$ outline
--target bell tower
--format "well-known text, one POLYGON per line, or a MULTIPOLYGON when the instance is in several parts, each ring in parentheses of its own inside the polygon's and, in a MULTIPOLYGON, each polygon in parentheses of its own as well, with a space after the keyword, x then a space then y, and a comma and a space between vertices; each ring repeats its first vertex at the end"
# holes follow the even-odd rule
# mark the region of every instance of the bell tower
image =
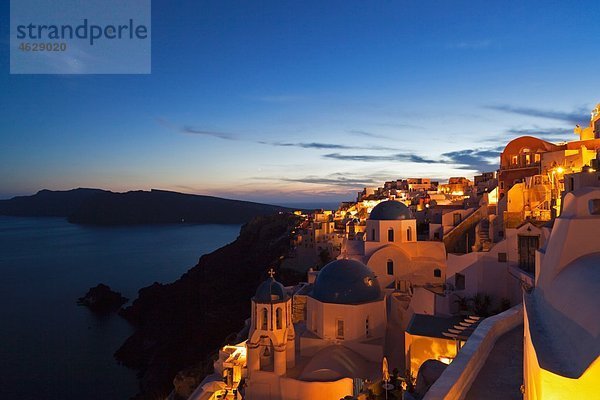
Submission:
POLYGON ((600 105, 599 103, 593 111, 592 109, 591 115, 590 122, 589 126, 584 128, 578 125, 576 127, 574 130, 575 134, 579 134, 580 140, 585 140, 600 139, 600 105))
POLYGON ((249 378, 256 371, 272 372, 280 376, 285 374, 287 369, 295 366, 295 334, 292 319, 292 300, 281 283, 277 282, 274 278, 275 271, 271 268, 268 273, 270 277, 260 284, 252 301, 251 325, 247 345, 247 363, 249 378))

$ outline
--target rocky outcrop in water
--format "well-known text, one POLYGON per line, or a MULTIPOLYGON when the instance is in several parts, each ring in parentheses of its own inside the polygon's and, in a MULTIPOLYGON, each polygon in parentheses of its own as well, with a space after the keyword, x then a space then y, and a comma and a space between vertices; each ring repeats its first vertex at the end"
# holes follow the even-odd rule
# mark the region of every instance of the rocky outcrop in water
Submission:
POLYGON ((78 304, 88 307, 92 311, 96 313, 103 314, 118 310, 118 309, 129 300, 122 296, 121 293, 113 291, 110 287, 104 284, 100 284, 95 287, 89 289, 85 296, 78 299, 78 304))
MULTIPOLYGON (((212 371, 212 357, 226 341, 242 328, 250 312, 250 300, 269 267, 273 266, 277 268, 282 258, 289 252, 291 232, 299 221, 296 216, 289 214, 277 214, 270 216, 258 217, 242 227, 239 236, 234 242, 200 258, 199 262, 178 280, 170 284, 154 284, 139 291, 139 295, 132 305, 122 310, 121 315, 134 325, 135 331, 114 355, 124 365, 139 370, 141 391, 136 399, 153 399, 166 397, 173 389, 173 381, 179 371, 186 370, 180 377, 178 386, 198 381, 212 371)), ((289 272, 278 274, 278 279, 286 283, 295 283, 300 277, 289 272)))

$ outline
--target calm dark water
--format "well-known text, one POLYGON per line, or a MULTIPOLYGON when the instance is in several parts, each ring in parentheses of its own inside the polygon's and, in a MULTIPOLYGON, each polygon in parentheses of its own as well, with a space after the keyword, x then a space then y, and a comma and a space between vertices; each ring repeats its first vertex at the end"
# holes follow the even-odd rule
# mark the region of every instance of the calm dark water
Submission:
POLYGON ((117 315, 99 318, 76 304, 76 299, 84 294, 90 287, 102 282, 131 299, 135 298, 138 289, 154 282, 171 282, 196 263, 199 256, 212 251, 236 239, 240 227, 233 225, 178 225, 106 228, 78 226, 56 218, 20 218, 0 216, 0 399, 127 399, 138 391, 134 372, 116 364, 112 356, 114 352, 131 332, 131 327, 117 315))

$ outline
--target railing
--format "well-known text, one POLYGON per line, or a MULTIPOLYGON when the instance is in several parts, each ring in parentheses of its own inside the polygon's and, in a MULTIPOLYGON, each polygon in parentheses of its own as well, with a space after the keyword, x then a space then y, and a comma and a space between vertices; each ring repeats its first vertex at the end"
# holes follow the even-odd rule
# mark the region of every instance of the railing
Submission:
POLYGON ((455 248, 458 241, 462 239, 467 232, 478 224, 480 220, 486 216, 487 212, 487 206, 484 205, 479 208, 469 215, 450 231, 444 235, 443 240, 445 246, 448 252, 455 252, 455 248))

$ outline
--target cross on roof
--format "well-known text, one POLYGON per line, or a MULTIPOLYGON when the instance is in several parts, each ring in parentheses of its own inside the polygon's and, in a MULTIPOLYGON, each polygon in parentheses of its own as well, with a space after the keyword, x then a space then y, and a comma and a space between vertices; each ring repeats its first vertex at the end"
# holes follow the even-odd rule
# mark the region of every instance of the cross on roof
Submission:
POLYGON ((271 267, 268 272, 268 275, 272 278, 273 278, 275 274, 275 270, 271 267))

